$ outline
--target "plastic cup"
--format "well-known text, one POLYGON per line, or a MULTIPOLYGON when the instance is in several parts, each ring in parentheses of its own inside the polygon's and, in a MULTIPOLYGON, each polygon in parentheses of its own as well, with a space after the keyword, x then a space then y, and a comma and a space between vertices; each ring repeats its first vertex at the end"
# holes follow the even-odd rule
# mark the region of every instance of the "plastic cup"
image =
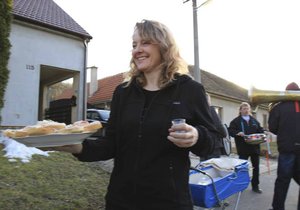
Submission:
MULTIPOLYGON (((186 120, 183 118, 179 118, 177 119, 173 119, 172 121, 172 125, 176 125, 184 123, 186 123, 186 120)), ((179 133, 183 133, 186 131, 175 131, 179 133)))
POLYGON ((173 119, 172 122, 173 125, 185 123, 186 121, 186 120, 182 118, 177 118, 179 119, 173 119))

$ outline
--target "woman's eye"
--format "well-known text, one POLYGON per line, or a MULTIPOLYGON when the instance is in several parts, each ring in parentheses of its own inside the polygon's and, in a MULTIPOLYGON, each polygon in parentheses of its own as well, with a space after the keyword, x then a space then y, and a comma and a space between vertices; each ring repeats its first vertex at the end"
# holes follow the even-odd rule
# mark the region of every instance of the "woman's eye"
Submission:
POLYGON ((132 49, 136 49, 138 46, 147 46, 151 44, 152 44, 152 42, 148 40, 149 41, 142 41, 138 43, 133 43, 132 45, 132 49))
POLYGON ((148 45, 152 43, 149 41, 143 41, 142 44, 144 45, 148 45))

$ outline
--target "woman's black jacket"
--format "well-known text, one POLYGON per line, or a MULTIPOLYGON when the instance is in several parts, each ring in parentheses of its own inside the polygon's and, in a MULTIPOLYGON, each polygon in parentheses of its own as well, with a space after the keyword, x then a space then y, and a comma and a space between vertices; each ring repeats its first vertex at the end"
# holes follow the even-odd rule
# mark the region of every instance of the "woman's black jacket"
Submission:
POLYGON ((137 210, 149 209, 153 210, 182 209, 192 209, 192 204, 188 182, 189 178, 190 161, 189 156, 190 151, 198 156, 207 154, 211 152, 214 145, 215 129, 209 110, 203 86, 186 76, 178 76, 175 81, 165 88, 161 89, 153 99, 149 108, 142 120, 141 115, 144 107, 145 97, 141 88, 137 83, 133 82, 128 87, 124 87, 124 84, 118 86, 114 93, 111 105, 111 112, 109 121, 106 132, 106 138, 96 141, 83 141, 83 153, 77 156, 80 161, 96 161, 114 158, 114 165, 106 197, 106 201, 124 208, 124 209, 137 210), (199 131, 199 138, 197 143, 190 148, 179 148, 167 139, 168 134, 168 130, 171 126, 171 120, 175 118, 185 118, 187 123, 194 126, 199 131))
POLYGON ((228 129, 230 136, 234 137, 238 155, 243 155, 260 154, 260 147, 259 143, 258 145, 249 144, 245 142, 244 137, 238 136, 237 137, 237 133, 242 132, 246 135, 257 133, 263 133, 264 129, 260 126, 260 124, 254 117, 250 116, 250 118, 249 123, 240 116, 238 116, 230 122, 230 125, 228 129))

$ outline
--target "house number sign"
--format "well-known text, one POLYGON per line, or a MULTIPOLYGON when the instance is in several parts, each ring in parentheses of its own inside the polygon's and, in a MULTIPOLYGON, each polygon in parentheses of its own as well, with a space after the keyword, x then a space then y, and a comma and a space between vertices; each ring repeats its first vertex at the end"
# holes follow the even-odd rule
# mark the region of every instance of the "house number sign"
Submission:
POLYGON ((29 70, 34 70, 34 65, 26 65, 26 69, 29 70))

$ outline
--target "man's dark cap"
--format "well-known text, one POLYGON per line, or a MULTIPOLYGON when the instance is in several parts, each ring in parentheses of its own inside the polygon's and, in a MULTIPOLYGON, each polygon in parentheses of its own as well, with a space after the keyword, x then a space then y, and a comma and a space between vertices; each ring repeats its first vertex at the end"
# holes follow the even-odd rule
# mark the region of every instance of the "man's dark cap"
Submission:
POLYGON ((298 85, 294 82, 291 83, 286 86, 286 90, 300 90, 298 85))

